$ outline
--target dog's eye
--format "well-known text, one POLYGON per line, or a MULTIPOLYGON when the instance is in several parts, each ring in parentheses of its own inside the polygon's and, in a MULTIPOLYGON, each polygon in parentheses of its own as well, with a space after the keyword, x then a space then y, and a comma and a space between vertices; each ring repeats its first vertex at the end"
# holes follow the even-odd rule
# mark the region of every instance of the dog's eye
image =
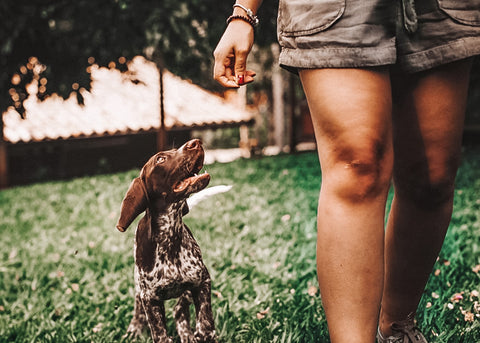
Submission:
POLYGON ((158 164, 164 163, 166 160, 167 159, 163 156, 158 156, 156 162, 158 164))

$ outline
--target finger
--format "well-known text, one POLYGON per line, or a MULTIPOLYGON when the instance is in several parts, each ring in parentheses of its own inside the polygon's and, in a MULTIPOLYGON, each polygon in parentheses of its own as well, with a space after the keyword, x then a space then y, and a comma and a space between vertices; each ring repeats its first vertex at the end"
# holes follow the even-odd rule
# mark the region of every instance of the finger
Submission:
POLYGON ((224 87, 229 88, 239 88, 239 85, 232 79, 230 79, 224 76, 222 76, 215 80, 224 87))
POLYGON ((248 70, 246 70, 243 78, 243 82, 239 82, 237 79, 237 83, 240 85, 244 85, 250 83, 254 81, 254 77, 256 76, 256 73, 252 71, 248 70))
POLYGON ((246 54, 239 52, 236 53, 235 59, 234 74, 235 72, 236 81, 238 85, 242 85, 245 84, 246 68, 246 54))
POLYGON ((249 83, 254 81, 254 76, 255 78, 256 74, 254 71, 247 70, 245 73, 245 78, 244 78, 245 83, 249 83))
POLYGON ((223 59, 216 58, 215 60, 213 74, 214 79, 218 81, 220 77, 224 76, 226 75, 226 71, 225 60, 223 59))
POLYGON ((215 60, 214 67, 214 79, 224 87, 233 88, 231 87, 238 88, 238 86, 234 80, 233 74, 235 55, 234 57, 233 51, 229 53, 225 54, 222 53, 223 50, 218 46, 214 53, 215 60))

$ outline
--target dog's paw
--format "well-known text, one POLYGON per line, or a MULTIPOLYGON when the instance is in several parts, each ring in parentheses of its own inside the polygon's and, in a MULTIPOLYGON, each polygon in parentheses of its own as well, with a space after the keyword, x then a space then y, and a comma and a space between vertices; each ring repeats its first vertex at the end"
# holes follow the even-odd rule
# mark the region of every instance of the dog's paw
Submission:
POLYGON ((195 334, 195 338, 197 343, 216 343, 215 331, 207 333, 201 333, 197 331, 195 334))
POLYGON ((145 327, 141 325, 134 325, 130 324, 125 335, 122 336, 123 339, 128 338, 135 339, 143 335, 144 331, 145 331, 145 327))
POLYGON ((177 327, 177 332, 179 336, 180 340, 181 343, 197 343, 197 340, 191 330, 186 330, 184 331, 180 330, 179 331, 177 327))
POLYGON ((192 335, 193 336, 186 336, 180 337, 180 342, 183 343, 198 343, 197 339, 192 335))

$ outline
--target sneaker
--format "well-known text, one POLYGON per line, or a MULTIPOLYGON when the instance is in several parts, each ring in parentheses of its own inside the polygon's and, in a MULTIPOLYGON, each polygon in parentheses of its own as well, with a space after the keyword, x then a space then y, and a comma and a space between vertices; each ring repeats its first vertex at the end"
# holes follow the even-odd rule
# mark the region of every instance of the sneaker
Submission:
POLYGON ((399 322, 394 322, 391 327, 394 334, 385 338, 378 328, 377 335, 377 342, 380 343, 428 343, 427 341, 419 329, 415 324, 414 317, 414 312, 408 316, 406 320, 399 322))

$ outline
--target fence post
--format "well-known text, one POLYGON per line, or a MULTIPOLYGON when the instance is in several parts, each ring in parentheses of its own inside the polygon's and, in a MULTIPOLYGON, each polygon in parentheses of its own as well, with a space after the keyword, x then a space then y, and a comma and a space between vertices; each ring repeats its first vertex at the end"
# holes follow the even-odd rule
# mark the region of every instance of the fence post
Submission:
POLYGON ((0 116, 0 189, 2 189, 7 188, 9 183, 8 178, 8 165, 7 146, 6 142, 4 139, 4 133, 3 112, 0 116))

